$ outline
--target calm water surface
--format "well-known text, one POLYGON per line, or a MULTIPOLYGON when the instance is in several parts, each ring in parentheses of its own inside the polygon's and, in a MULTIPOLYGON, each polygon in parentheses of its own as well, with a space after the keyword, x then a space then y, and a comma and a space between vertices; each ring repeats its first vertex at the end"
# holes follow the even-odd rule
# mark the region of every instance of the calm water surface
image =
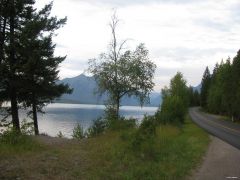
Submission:
MULTIPOLYGON (((45 109, 46 114, 43 115, 39 114, 39 127, 40 133, 45 133, 51 136, 57 136, 60 130, 63 134, 63 135, 67 137, 71 137, 73 129, 79 122, 83 128, 86 129, 91 125, 94 120, 103 115, 105 106, 101 105, 94 105, 72 104, 61 104, 55 103, 57 104, 52 104, 48 105, 45 109)), ((131 117, 138 118, 136 119, 141 120, 145 114, 149 115, 153 115, 157 111, 157 107, 143 107, 143 108, 135 106, 122 106, 120 109, 120 114, 128 118, 131 117)), ((24 113, 22 112, 21 118, 25 117, 24 113)))

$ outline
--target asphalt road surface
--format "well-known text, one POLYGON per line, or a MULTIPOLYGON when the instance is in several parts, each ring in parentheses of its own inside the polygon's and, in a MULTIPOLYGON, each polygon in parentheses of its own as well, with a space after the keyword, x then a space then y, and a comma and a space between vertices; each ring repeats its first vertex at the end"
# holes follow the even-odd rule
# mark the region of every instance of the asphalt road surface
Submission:
POLYGON ((240 149, 240 124, 236 124, 228 121, 221 120, 218 116, 212 115, 205 113, 199 111, 199 108, 190 108, 189 113, 193 121, 198 125, 204 129, 211 134, 219 138, 237 148, 240 149))

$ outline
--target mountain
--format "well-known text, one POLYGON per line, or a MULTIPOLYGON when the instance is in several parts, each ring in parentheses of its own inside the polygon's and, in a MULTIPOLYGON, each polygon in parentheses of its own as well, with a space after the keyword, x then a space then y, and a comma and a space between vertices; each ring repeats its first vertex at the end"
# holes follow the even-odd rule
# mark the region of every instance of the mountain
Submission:
MULTIPOLYGON (((72 89, 73 87, 73 93, 69 95, 70 94, 65 94, 56 102, 65 103, 71 103, 92 104, 105 104, 103 103, 107 100, 107 96, 106 94, 100 97, 99 95, 94 92, 97 90, 97 84, 94 78, 81 74, 81 75, 71 78, 67 78, 60 81, 60 83, 68 84, 72 89)), ((145 104, 145 106, 159 106, 162 100, 160 93, 158 93, 154 92, 150 94, 150 104, 145 104)), ((122 105, 136 106, 140 104, 139 103, 136 97, 128 97, 126 96, 122 98, 121 106, 122 105)))
POLYGON ((201 82, 198 86, 194 87, 193 88, 194 92, 195 91, 197 90, 200 94, 202 85, 201 82))

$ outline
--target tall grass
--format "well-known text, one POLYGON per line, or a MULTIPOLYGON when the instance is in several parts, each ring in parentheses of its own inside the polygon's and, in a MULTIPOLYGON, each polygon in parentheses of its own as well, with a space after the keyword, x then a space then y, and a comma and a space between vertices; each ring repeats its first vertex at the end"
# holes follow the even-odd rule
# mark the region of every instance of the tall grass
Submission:
POLYGON ((89 157, 93 157, 92 160, 93 163, 87 174, 89 178, 97 177, 100 179, 114 179, 117 177, 120 179, 184 179, 194 167, 196 167, 201 160, 202 155, 205 153, 209 140, 208 135, 190 121, 189 117, 186 117, 186 122, 181 129, 175 126, 169 125, 160 126, 156 128, 156 133, 155 137, 149 135, 149 139, 141 142, 140 146, 136 146, 132 148, 138 129, 130 129, 118 131, 111 131, 97 138, 90 141, 88 149, 92 149, 89 153, 89 157), (101 145, 101 147, 96 147, 101 145))

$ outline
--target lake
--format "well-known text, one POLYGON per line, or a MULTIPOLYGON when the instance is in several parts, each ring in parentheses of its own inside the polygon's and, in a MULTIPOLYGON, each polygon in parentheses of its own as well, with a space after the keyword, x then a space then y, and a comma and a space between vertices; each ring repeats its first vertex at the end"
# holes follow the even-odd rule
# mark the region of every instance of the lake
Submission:
MULTIPOLYGON (((91 126, 92 122, 99 117, 103 116, 105 107, 104 105, 96 105, 74 104, 64 104, 56 103, 49 105, 44 109, 46 113, 42 115, 43 114, 38 114, 39 124, 39 129, 40 133, 45 133, 51 136, 57 136, 60 130, 65 137, 71 137, 73 129, 79 122, 85 131, 87 128, 91 126)), ((131 117, 136 118, 140 121, 145 115, 153 115, 157 111, 158 107, 148 107, 126 106, 122 106, 120 109, 120 114, 127 118, 131 117)), ((26 118, 25 112, 21 111, 20 116, 21 119, 26 118)))

